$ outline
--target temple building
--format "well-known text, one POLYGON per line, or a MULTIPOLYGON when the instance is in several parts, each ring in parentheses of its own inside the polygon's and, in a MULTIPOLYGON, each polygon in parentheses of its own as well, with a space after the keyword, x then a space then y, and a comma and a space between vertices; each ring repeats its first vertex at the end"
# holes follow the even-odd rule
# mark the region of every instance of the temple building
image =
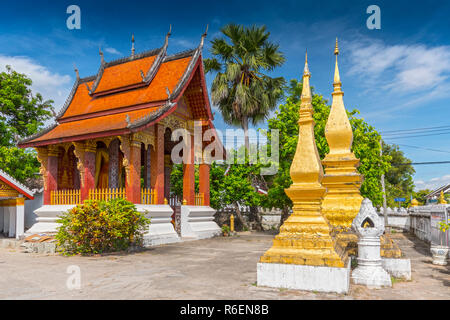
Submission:
MULTIPOLYGON (((44 206, 73 205, 81 203, 85 200, 107 200, 121 196, 138 205, 163 205, 171 202, 170 178, 172 163, 171 151, 178 142, 172 141, 172 133, 178 129, 185 129, 185 144, 189 149, 182 156, 191 160, 183 163, 183 198, 176 200, 188 206, 209 206, 209 164, 201 160, 199 166, 199 193, 195 192, 195 165, 193 159, 198 157, 198 143, 194 144, 194 132, 204 133, 208 130, 213 132, 210 142, 223 147, 215 132, 203 68, 202 51, 206 32, 201 38, 200 45, 195 49, 171 55, 167 54, 170 30, 161 48, 135 54, 134 37, 130 56, 107 63, 100 49, 101 62, 98 74, 81 79, 76 68, 77 78, 69 97, 55 120, 55 124, 33 136, 19 142, 19 148, 35 148, 41 165, 41 171, 44 181, 44 206)), ((206 142, 200 141, 200 148, 206 148, 206 142)))
MULTIPOLYGON (((214 129, 202 62, 202 50, 205 34, 198 48, 173 55, 167 55, 169 33, 162 48, 138 54, 134 54, 134 43, 131 56, 106 63, 100 50, 101 64, 97 75, 80 79, 77 69, 77 78, 74 86, 54 125, 31 137, 19 142, 21 148, 33 147, 37 150, 45 185, 44 204, 75 204, 90 198, 104 196, 101 192, 124 192, 127 199, 137 204, 162 204, 170 198, 171 151, 174 143, 171 139, 172 131, 182 128, 193 134, 195 122, 204 130, 214 129)), ((196 205, 194 166, 190 162, 184 166, 184 188, 183 199, 190 205, 196 205)), ((209 164, 200 164, 200 191, 197 195, 197 202, 209 206, 209 164)), ((190 148, 195 149, 192 142, 190 148)))

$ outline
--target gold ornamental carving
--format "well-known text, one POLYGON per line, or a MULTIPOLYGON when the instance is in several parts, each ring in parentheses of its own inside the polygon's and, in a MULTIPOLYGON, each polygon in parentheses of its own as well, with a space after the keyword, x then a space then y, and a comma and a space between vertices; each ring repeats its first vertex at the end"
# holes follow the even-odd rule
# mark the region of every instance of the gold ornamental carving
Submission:
POLYGON ((37 153, 37 160, 39 161, 40 165, 40 173, 43 178, 44 184, 44 190, 48 190, 47 178, 48 172, 48 149, 45 147, 37 147, 35 149, 37 153))
POLYGON ((130 176, 130 166, 131 146, 130 137, 131 136, 128 135, 124 136, 119 136, 120 144, 120 149, 124 155, 122 164, 125 170, 126 176, 127 184, 130 184, 129 178, 130 176))
POLYGON ((155 139, 154 135, 152 135, 146 132, 142 131, 141 132, 137 132, 132 135, 132 141, 137 141, 144 144, 147 150, 149 145, 155 147, 155 139))
POLYGON ((4 182, 0 182, 0 197, 17 197, 19 194, 16 190, 12 188, 8 185, 3 183, 4 182))
POLYGON ((80 175, 80 182, 82 187, 84 188, 84 178, 85 170, 84 165, 85 147, 84 143, 80 142, 73 142, 74 147, 74 154, 76 157, 78 161, 77 162, 77 168, 80 175))

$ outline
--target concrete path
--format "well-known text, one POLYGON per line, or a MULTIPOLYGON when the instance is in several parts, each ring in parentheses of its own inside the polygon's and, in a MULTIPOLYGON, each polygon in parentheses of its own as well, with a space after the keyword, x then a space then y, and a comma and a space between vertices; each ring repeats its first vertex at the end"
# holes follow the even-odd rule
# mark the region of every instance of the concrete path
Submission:
POLYGON ((19 249, 0 248, 0 299, 200 299, 446 299, 450 299, 450 268, 432 265, 428 245, 412 237, 396 233, 394 237, 406 255, 412 262, 412 282, 396 282, 392 288, 374 290, 352 285, 349 295, 326 294, 256 287, 256 264, 260 256, 271 246, 273 235, 257 233, 247 233, 231 238, 219 238, 166 245, 131 254, 118 254, 94 257, 64 257, 22 253, 19 249), (79 266, 81 273, 81 290, 68 290, 66 283, 70 275, 66 272, 69 266, 79 266))

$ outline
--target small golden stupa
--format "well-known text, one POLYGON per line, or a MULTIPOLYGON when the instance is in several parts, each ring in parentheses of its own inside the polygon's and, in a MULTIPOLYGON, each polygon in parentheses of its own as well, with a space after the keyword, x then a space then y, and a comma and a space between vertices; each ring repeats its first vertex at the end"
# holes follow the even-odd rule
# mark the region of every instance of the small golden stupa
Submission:
POLYGON ((335 245, 330 233, 331 229, 326 219, 321 212, 321 205, 326 189, 322 186, 323 170, 315 141, 312 99, 310 84, 310 75, 306 53, 305 65, 303 77, 303 89, 301 97, 301 105, 299 111, 299 135, 297 149, 291 166, 290 173, 293 183, 291 187, 285 191, 294 204, 293 212, 280 228, 280 233, 275 238, 272 246, 260 259, 261 263, 295 264, 300 265, 338 267, 346 267, 347 257, 342 251, 339 255, 335 249, 335 245))

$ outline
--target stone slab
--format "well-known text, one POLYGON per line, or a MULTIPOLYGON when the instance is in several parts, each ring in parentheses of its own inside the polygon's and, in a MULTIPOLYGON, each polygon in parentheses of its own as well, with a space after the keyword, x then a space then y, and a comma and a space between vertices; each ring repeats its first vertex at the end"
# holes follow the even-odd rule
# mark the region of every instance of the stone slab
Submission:
POLYGON ((350 283, 350 259, 346 268, 341 268, 321 266, 314 266, 287 264, 257 263, 257 285, 262 286, 278 288, 295 289, 300 290, 346 294, 348 292, 350 283))
POLYGON ((406 280, 411 280, 411 263, 410 259, 402 259, 386 258, 382 258, 382 266, 384 270, 385 270, 391 275, 396 278, 398 278, 406 280))
POLYGON ((206 239, 221 235, 222 231, 221 229, 214 220, 214 215, 217 211, 208 206, 181 206, 181 234, 182 238, 206 239))

